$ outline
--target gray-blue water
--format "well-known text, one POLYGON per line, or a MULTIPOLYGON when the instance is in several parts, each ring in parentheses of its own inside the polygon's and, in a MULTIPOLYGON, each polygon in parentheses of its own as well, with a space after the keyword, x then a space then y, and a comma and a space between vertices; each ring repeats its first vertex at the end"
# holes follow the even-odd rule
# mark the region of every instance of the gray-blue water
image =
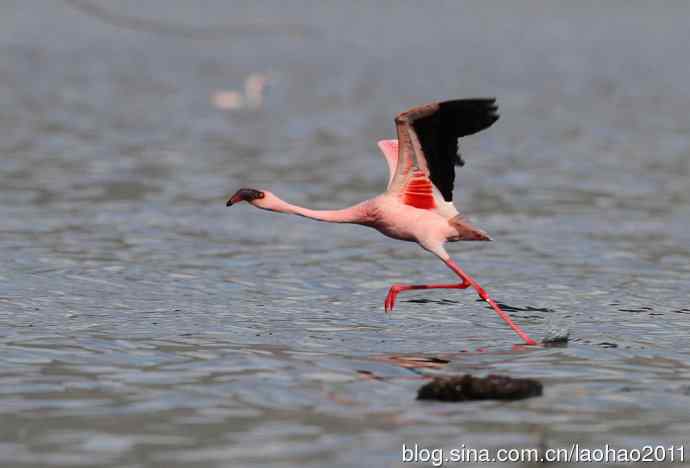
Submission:
POLYGON ((378 8, 362 3, 264 2, 101 1, 5 1, 0 6, 0 464, 5 467, 86 466, 129 467, 377 467, 401 465, 401 444, 438 448, 568 447, 573 443, 595 448, 607 442, 619 448, 687 443, 690 432, 690 85, 688 7, 686 2, 586 2, 557 4, 553 2, 383 2, 378 8), (528 348, 470 291, 403 293, 392 316, 382 313, 387 287, 394 282, 449 281, 453 276, 439 261, 413 244, 396 242, 363 227, 320 224, 242 206, 225 208, 226 197, 242 185, 268 189, 294 203, 321 208, 344 207, 383 191, 388 173, 375 141, 393 137, 393 115, 434 98, 497 96, 502 117, 493 128, 461 142, 467 165, 457 173, 456 202, 495 242, 450 245, 450 253, 537 339, 554 327, 569 326, 572 338, 566 347, 528 348), (456 405, 415 401, 416 390, 431 373, 466 373, 534 377, 544 381, 544 396, 518 402, 485 402, 456 405), (251 73, 269 77, 260 108, 221 109, 214 98, 241 89, 251 73))

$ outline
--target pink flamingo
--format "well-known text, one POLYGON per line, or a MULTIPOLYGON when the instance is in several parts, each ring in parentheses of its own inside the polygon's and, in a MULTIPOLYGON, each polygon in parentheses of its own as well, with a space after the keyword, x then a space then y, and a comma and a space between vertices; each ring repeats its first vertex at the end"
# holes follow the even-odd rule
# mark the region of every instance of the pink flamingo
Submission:
POLYGON ((464 162, 458 153, 458 138, 473 134, 491 126, 498 118, 496 100, 479 98, 436 102, 413 108, 398 115, 395 120, 398 140, 379 140, 378 145, 384 155, 390 170, 387 192, 346 209, 334 210, 314 210, 289 204, 267 190, 240 189, 228 200, 227 207, 243 201, 265 210, 298 215, 320 221, 335 223, 352 223, 372 227, 391 238, 415 242, 438 257, 460 278, 461 282, 449 284, 392 284, 384 303, 386 313, 392 311, 398 294, 403 291, 422 289, 465 289, 471 286, 516 333, 529 345, 537 344, 499 306, 476 281, 451 259, 444 247, 446 241, 487 241, 491 239, 485 232, 475 227, 457 210, 452 201, 452 194, 455 175, 455 165, 463 166, 464 162))

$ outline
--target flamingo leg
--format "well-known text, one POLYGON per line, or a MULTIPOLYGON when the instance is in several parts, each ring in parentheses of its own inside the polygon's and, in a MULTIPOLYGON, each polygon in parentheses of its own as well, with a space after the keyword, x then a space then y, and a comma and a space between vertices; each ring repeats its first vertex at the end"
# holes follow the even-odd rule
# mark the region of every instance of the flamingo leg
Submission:
POLYGON ((538 343, 528 336, 517 324, 513 322, 509 315, 504 311, 500 307, 476 281, 459 267, 459 265, 451 259, 449 257, 445 262, 451 270, 452 270, 465 282, 469 283, 476 291, 481 299, 487 302, 503 321, 524 340, 527 345, 535 345, 538 343))
POLYGON ((462 279, 462 283, 456 284, 422 284, 418 285, 404 284, 395 284, 390 288, 384 303, 385 313, 392 312, 397 294, 403 291, 422 289, 465 289, 471 286, 475 289, 481 299, 488 303, 501 319, 506 322, 511 329, 517 333, 520 338, 524 340, 526 344, 535 345, 538 343, 528 336, 517 324, 513 322, 509 315, 504 311, 500 307, 474 279, 460 268, 458 264, 449 258, 443 262, 462 279))
POLYGON ((392 285, 384 302, 385 313, 392 312, 397 294, 403 291, 422 289, 467 289, 472 283, 463 280, 463 283, 453 284, 419 284, 415 285, 411 284, 396 284, 392 285))

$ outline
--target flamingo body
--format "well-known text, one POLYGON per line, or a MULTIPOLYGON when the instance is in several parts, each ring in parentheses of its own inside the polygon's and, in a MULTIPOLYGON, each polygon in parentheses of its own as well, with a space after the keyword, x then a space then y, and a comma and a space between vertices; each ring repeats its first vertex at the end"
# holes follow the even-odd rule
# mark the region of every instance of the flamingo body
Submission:
POLYGON ((368 218, 365 224, 373 227, 386 236, 400 240, 417 242, 428 250, 431 245, 441 244, 452 239, 456 240, 457 234, 447 220, 435 212, 429 209, 419 208, 404 202, 400 197, 388 194, 383 194, 364 203, 368 218))
POLYGON ((472 287, 527 344, 536 344, 498 305, 481 286, 451 259, 444 247, 445 242, 466 241, 487 241, 491 239, 484 231, 472 225, 457 209, 452 201, 455 167, 465 165, 458 152, 458 138, 470 135, 489 127, 498 119, 497 108, 493 99, 465 99, 426 104, 411 109, 395 117, 398 140, 380 140, 378 144, 390 169, 386 193, 348 208, 337 210, 314 210, 290 204, 266 190, 240 189, 227 202, 228 207, 244 200, 261 209, 297 215, 324 222, 358 224, 372 227, 388 237, 399 240, 417 242, 420 246, 436 255, 461 279, 461 283, 443 284, 396 284, 391 287, 384 303, 385 312, 392 311, 398 294, 406 290, 425 289, 464 289, 472 287))

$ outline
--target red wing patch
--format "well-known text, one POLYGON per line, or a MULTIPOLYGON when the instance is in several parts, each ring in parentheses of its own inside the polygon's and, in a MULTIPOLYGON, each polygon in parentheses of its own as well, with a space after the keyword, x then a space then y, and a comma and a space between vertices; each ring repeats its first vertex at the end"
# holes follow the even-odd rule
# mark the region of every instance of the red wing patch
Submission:
POLYGON ((433 195, 433 187, 431 182, 422 171, 415 171, 412 178, 407 185, 404 192, 403 201, 406 204, 421 209, 432 209, 436 207, 433 195))

